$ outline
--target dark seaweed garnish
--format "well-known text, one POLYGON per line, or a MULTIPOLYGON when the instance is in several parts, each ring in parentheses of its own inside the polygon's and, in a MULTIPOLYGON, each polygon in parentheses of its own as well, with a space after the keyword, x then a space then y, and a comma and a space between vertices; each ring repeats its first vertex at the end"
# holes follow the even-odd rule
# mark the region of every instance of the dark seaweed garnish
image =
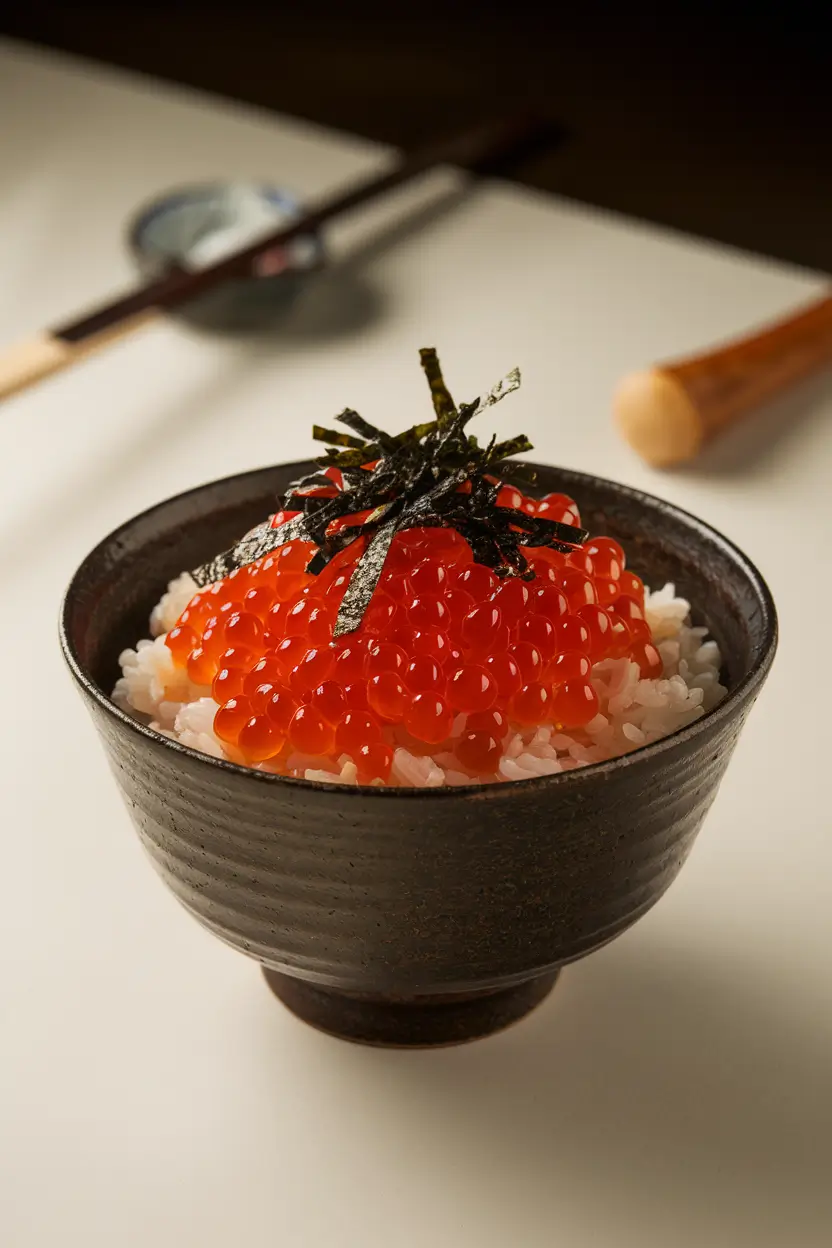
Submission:
POLYGON ((358 538, 368 539, 342 600, 334 632, 337 637, 358 628, 384 568, 386 557, 396 533, 415 527, 452 527, 469 542, 476 560, 490 567, 498 577, 533 576, 521 547, 550 547, 567 553, 586 539, 587 531, 495 504, 502 483, 534 486, 534 471, 527 464, 506 462, 510 457, 534 449, 524 434, 499 443, 493 437, 485 447, 465 431, 469 422, 520 385, 520 373, 516 368, 481 398, 457 407, 445 383, 435 349, 420 350, 420 359, 430 387, 436 419, 392 436, 346 408, 336 419, 353 433, 313 426, 313 438, 327 443, 327 453, 316 461, 320 470, 292 483, 280 507, 301 513, 276 529, 265 521, 234 546, 192 573, 197 584, 204 587, 294 539, 312 542, 317 548, 305 570, 317 576, 336 554, 358 538), (366 512, 364 521, 327 533, 333 521, 366 512), (323 470, 330 467, 340 469, 344 487, 339 490, 323 470))

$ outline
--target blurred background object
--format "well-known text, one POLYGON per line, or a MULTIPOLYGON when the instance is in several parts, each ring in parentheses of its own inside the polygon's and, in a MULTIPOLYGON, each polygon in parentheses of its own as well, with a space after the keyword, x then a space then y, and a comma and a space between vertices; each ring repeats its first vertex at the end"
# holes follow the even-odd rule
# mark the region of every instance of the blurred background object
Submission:
POLYGON ((628 375, 619 383, 614 400, 615 421, 622 435, 647 463, 663 468, 693 460, 707 442, 786 391, 832 366, 832 297, 826 296, 786 317, 742 337, 690 357, 668 362, 649 370, 628 375))
POLYGON ((27 338, 0 353, 0 399, 11 396, 151 322, 163 313, 182 311, 203 328, 255 330, 266 328, 300 291, 300 278, 323 264, 323 246, 318 237, 320 228, 377 200, 443 165, 460 165, 470 172, 505 170, 536 147, 561 139, 560 130, 532 113, 515 111, 430 143, 397 158, 377 173, 336 188, 305 208, 291 193, 250 183, 216 182, 163 193, 162 198, 139 210, 128 229, 128 243, 146 283, 62 325, 27 338), (296 279, 280 297, 286 277, 296 279))
POLYGON ((124 3, 108 20, 100 6, 32 3, 8 9, 0 20, 0 31, 410 149, 433 136, 469 124, 530 91, 570 130, 566 148, 527 163, 518 180, 581 201, 832 273, 832 233, 827 226, 832 193, 832 162, 829 158, 829 42, 823 31, 823 6, 790 5, 767 10, 733 0, 716 7, 594 4, 547 6, 527 0, 492 6, 468 0, 446 5, 386 6, 327 1, 295 6, 185 5, 163 9, 124 3))
MULTIPOLYGON (((238 182, 215 182, 172 191, 139 208, 126 233, 140 276, 149 284, 173 267, 200 271, 298 218, 304 208, 290 191, 272 186, 238 182)), ((286 313, 299 295, 303 276, 324 264, 324 248, 318 234, 296 237, 290 249, 282 248, 261 258, 254 272, 248 277, 225 283, 220 290, 211 290, 180 308, 178 313, 200 328, 231 331, 263 328, 286 313)))

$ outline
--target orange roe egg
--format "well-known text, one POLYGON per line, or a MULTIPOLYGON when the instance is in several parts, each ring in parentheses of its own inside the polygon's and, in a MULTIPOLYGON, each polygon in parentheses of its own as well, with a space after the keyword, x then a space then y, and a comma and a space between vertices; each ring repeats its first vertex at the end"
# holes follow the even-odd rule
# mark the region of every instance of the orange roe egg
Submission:
POLYGON ((577 651, 565 651, 556 655, 546 672, 547 679, 556 685, 567 682, 584 681, 589 677, 591 670, 591 660, 585 653, 577 651))
POLYGON ((226 642, 224 636, 224 624, 218 621, 205 627, 198 645, 209 656, 218 658, 220 653, 226 648, 226 642))
POLYGON ((450 626, 451 620, 449 609, 443 600, 437 596, 425 594, 410 600, 406 607, 407 617, 410 623, 417 629, 435 628, 441 631, 446 632, 450 626))
POLYGON ((191 652, 187 660, 186 667, 189 678, 195 685, 210 686, 217 673, 217 659, 205 651, 201 646, 197 646, 191 652))
POLYGON ((394 750, 390 745, 382 741, 364 742, 352 756, 356 767, 358 781, 362 784, 369 784, 378 778, 386 783, 389 778, 393 760, 394 750))
POLYGON ((604 605, 608 605, 615 601, 620 594, 620 582, 615 579, 596 578, 594 583, 599 604, 604 605))
POLYGON ((599 661, 604 657, 612 639, 612 620, 610 616, 601 606, 593 605, 587 605, 578 610, 577 617, 587 628, 589 635, 589 653, 595 662, 599 661))
POLYGON ((250 692, 246 690, 246 695, 250 698, 255 714, 262 714, 266 713, 268 705, 275 693, 281 690, 282 686, 276 683, 268 681, 263 681, 250 692))
POLYGON ((577 507, 573 500, 561 493, 548 493, 542 500, 538 502, 537 511, 538 516, 558 522, 564 522, 561 517, 567 513, 572 516, 577 514, 577 507))
POLYGON ((168 632, 165 639, 165 643, 169 649, 175 663, 180 666, 184 666, 191 652, 198 645, 198 637, 194 629, 186 624, 175 627, 168 632))
POLYGON ((621 593, 611 605, 609 608, 610 612, 628 622, 633 619, 644 620, 644 612, 642 604, 634 598, 628 595, 621 593))
POLYGON ((365 675, 367 660, 368 656, 366 646, 360 638, 351 638, 345 642, 340 643, 340 649, 336 652, 334 668, 334 678, 344 684, 349 684, 365 675))
POLYGON ((363 679, 349 684, 344 687, 344 693, 347 709, 352 710, 368 710, 369 706, 367 694, 367 683, 363 679))
POLYGON ((335 729, 334 742, 338 751, 342 751, 352 755, 353 751, 357 751, 362 744, 381 738, 381 726, 378 720, 369 713, 356 710, 349 710, 340 721, 335 729))
POLYGON ((622 574, 620 580, 620 586, 622 595, 628 596, 643 606, 644 602, 644 585, 642 581, 635 573, 625 570, 622 574))
POLYGON ((472 596, 466 591, 458 587, 454 587, 445 591, 443 600, 450 614, 450 631, 456 635, 459 631, 463 619, 473 608, 475 604, 472 596))
POLYGON ((553 623, 555 623, 569 612, 568 600, 564 592, 553 584, 545 581, 541 586, 537 587, 531 600, 530 610, 545 617, 553 623))
POLYGON ((544 662, 553 656, 557 648, 555 627, 551 621, 542 614, 529 614, 519 622, 517 632, 518 640, 522 642, 529 642, 538 649, 544 662))
POLYGON ((224 640, 228 646, 244 646, 254 649, 262 645, 264 634, 263 625, 258 617, 252 613, 242 612, 244 613, 232 615, 225 625, 224 632, 224 640))
MULTIPOLYGON (((243 613, 243 605, 242 600, 221 596, 220 605, 213 618, 216 622, 225 623, 233 616, 243 613)), ((210 625, 210 620, 206 623, 206 627, 210 625)))
POLYGON ((523 496, 516 488, 503 485, 497 493, 496 506, 506 507, 515 510, 521 510, 524 500, 523 496))
POLYGON ((279 669, 285 677, 301 662, 308 648, 306 642, 300 637, 283 638, 273 653, 279 669))
POLYGON ((396 617, 397 605, 390 596, 378 590, 373 596, 363 618, 362 628, 366 633, 380 636, 386 634, 396 617))
POLYGON ((409 574, 410 584, 415 594, 420 596, 424 594, 437 595, 448 585, 448 574, 446 568, 440 560, 434 557, 427 557, 417 564, 409 574))
POLYGON ((585 726, 598 714, 598 697, 590 681, 575 680, 566 682, 555 687, 552 692, 551 717, 560 727, 572 729, 585 726))
POLYGON ((408 689, 412 692, 419 692, 444 689, 445 681, 442 670, 437 662, 428 656, 416 656, 410 662, 404 672, 404 681, 408 689))
POLYGON ((480 563, 470 563, 457 572, 455 583, 455 587, 461 589, 470 594, 476 603, 481 603, 493 592, 496 587, 497 582, 490 570, 480 563))
POLYGON ((289 725, 288 735, 291 746, 300 752, 312 755, 325 755, 331 753, 335 740, 335 730, 313 706, 307 705, 297 709, 289 725))
POLYGON ((663 672, 663 663, 660 655, 654 644, 648 641, 637 641, 632 646, 629 657, 638 665, 643 679, 653 679, 661 676, 663 672))
POLYGON ((485 662, 484 666, 495 682, 498 696, 505 701, 521 688, 523 682, 517 660, 508 653, 489 655, 485 662))
POLYGON ((408 664, 407 656, 403 648, 390 642, 379 642, 370 646, 368 651, 365 671, 367 676, 371 677, 382 672, 392 672, 403 673, 408 664))
POLYGON ((295 694, 302 696, 329 678, 332 673, 335 661, 334 651, 327 646, 308 649, 302 659, 292 670, 289 677, 289 686, 295 694))
POLYGON ((531 595, 531 590, 529 585, 516 576, 503 581, 491 595, 491 601, 499 610, 502 621, 510 628, 515 627, 527 609, 531 595))
POLYGON ((275 602, 269 609, 264 620, 264 643, 274 650, 284 637, 286 618, 288 611, 288 603, 275 602))
POLYGON ((560 586, 567 600, 570 611, 575 611, 581 606, 597 603, 598 597, 594 582, 582 572, 576 569, 568 569, 560 579, 560 586))
POLYGON ((508 719, 504 711, 495 706, 487 710, 469 714, 466 719, 465 730, 472 732, 487 732, 501 741, 504 739, 509 729, 508 719))
POLYGON ((229 645, 220 656, 220 668, 241 668, 245 671, 250 671, 257 657, 256 651, 248 649, 248 645, 229 645))
POLYGON ((494 735, 487 731, 475 731, 466 729, 455 746, 456 755, 465 769, 475 775, 485 775, 494 773, 499 763, 502 751, 501 745, 494 735))
POLYGON ((415 694, 406 712, 404 723, 407 730, 413 737, 429 745, 438 744, 449 736, 453 723, 454 716, 449 704, 440 694, 430 691, 415 694))
POLYGON ((296 602, 287 605, 284 617, 284 637, 308 637, 309 616, 314 607, 314 599, 302 595, 296 602))
POLYGON ((532 643, 525 641, 519 641, 511 647, 510 656, 514 661, 519 671, 522 684, 532 683, 538 680, 543 670, 543 661, 541 653, 532 643))
POLYGON ((502 621, 500 609, 494 603, 489 602, 473 608, 463 619, 461 627, 461 638, 464 645, 474 654, 479 653, 485 654, 493 650, 497 641, 502 621))
POLYGON ((530 682, 522 687, 513 697, 510 702, 509 711, 510 718, 522 726, 532 726, 542 724, 548 717, 552 696, 548 687, 540 682, 530 682))
POLYGON ((275 602, 275 591, 267 585, 256 585, 248 590, 244 597, 243 604, 245 612, 256 615, 263 623, 269 611, 275 602))
POLYGON ((439 663, 444 663, 450 655, 451 645, 447 635, 436 629, 422 629, 413 633, 409 649, 414 657, 423 656, 432 658, 439 663))
POLYGON ((258 574, 254 577, 255 583, 270 584, 273 588, 276 584, 278 576, 278 565, 279 549, 263 558, 258 574))
POLYGON ((591 557, 594 569, 594 577, 613 580, 621 579, 625 566, 625 558, 623 548, 612 538, 601 536, 590 540, 584 548, 591 557))
POLYGON ((381 588, 394 604, 403 604, 412 597, 412 589, 408 580, 404 575, 393 573, 382 579, 381 588))
POLYGON ((279 547, 276 553, 278 574, 282 576, 287 573, 303 573, 314 550, 311 544, 306 542, 291 541, 279 547))
POLYGON ((627 627, 632 641, 639 641, 652 642, 652 633, 649 625, 646 620, 632 619, 627 621, 627 627))
POLYGON ((242 668, 228 667, 221 667, 215 676, 212 683, 212 697, 220 705, 243 693, 245 677, 245 673, 242 668))
POLYGON ((307 578, 300 574, 281 572, 277 577, 275 583, 275 597, 280 602, 290 602, 295 601, 306 583, 307 578))
POLYGON ((618 617, 612 616, 612 631, 607 650, 608 656, 614 658, 619 658, 627 656, 633 640, 628 623, 618 617))
POLYGON ((284 735, 288 735, 289 728, 298 709, 298 701, 288 690, 278 687, 269 700, 264 711, 269 718, 284 735))
POLYGON ((271 758, 280 753, 286 739, 274 723, 264 714, 255 714, 240 729, 236 745, 249 762, 261 762, 271 758))
POLYGON ((271 518, 271 527, 278 528, 301 513, 295 510, 280 510, 271 518))
POLYGON ((323 596, 337 608, 349 583, 350 575, 342 569, 337 568, 334 560, 312 581, 312 587, 317 596, 323 596))
POLYGON ((249 698, 238 695, 229 699, 219 708, 214 717, 213 726, 215 733, 220 740, 228 744, 236 745, 241 728, 252 717, 253 711, 249 698))
POLYGON ((497 694, 496 682, 485 667, 473 664, 469 664, 455 670, 448 679, 446 695, 450 706, 456 710, 466 713, 487 710, 495 701, 497 694))
POLYGON ((265 682, 278 683, 285 677, 285 667, 273 655, 265 655, 249 668, 248 673, 245 677, 244 688, 246 693, 251 692, 261 684, 265 682))
POLYGON ((177 625, 186 623, 196 629, 200 627, 212 612, 206 593, 202 592, 193 596, 177 621, 177 625))
MULTIPOLYGON (((386 639, 401 648, 407 654, 413 654, 414 639, 418 631, 408 623, 404 609, 399 608, 394 625, 388 633, 386 639)), ((440 634, 446 640, 447 636, 440 634)))
POLYGON ((585 547, 577 547, 566 558, 567 567, 576 569, 588 578, 592 578, 596 570, 592 556, 585 547))
POLYGON ((549 559, 543 558, 539 554, 529 560, 529 568, 534 574, 535 582, 541 585, 552 584, 556 584, 557 574, 555 564, 549 559))
POLYGON ((327 680, 319 685, 314 691, 311 698, 311 705, 331 724, 336 725, 346 712, 347 708, 347 702, 344 689, 340 684, 333 680, 327 680))
POLYGON ((584 622, 576 615, 570 615, 561 620, 556 628, 557 642, 557 650, 576 650, 589 653, 591 646, 589 630, 584 622))
POLYGON ((384 721, 393 723, 401 721, 409 701, 409 696, 403 683, 393 671, 384 671, 370 678, 367 688, 368 707, 384 721))

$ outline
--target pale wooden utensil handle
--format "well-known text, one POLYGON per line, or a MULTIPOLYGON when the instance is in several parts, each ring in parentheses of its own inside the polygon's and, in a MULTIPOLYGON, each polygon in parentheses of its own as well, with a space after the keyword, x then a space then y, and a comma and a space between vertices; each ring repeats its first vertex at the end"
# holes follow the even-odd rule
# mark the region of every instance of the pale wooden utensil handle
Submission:
POLYGON ((647 462, 660 468, 692 459, 709 439, 790 386, 832 365, 832 297, 824 297, 797 313, 748 336, 713 350, 623 378, 614 396, 614 417, 621 434, 647 462))
POLYGON ((73 357, 73 350, 71 345, 47 333, 42 333, 13 345, 0 352, 0 400, 10 396, 49 375, 69 365, 73 357))
POLYGON ((138 328, 158 316, 156 309, 147 309, 75 342, 46 331, 4 349, 0 349, 0 401, 67 367, 138 328))

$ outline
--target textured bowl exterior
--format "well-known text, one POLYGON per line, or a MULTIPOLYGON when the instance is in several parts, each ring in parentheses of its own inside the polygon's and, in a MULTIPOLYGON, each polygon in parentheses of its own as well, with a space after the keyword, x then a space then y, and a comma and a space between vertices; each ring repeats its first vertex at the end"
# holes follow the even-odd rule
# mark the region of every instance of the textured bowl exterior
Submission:
POLYGON ((370 789, 322 785, 271 776, 205 757, 138 725, 109 702, 119 651, 146 633, 147 614, 172 576, 212 555, 272 509, 275 495, 306 466, 295 464, 232 477, 162 503, 109 536, 79 567, 63 604, 62 641, 67 660, 91 712, 136 828, 157 871, 184 906, 221 939, 273 969, 342 992, 400 997, 497 989, 540 975, 592 951, 622 932, 657 901, 678 873, 714 798, 749 710, 768 672, 776 645, 776 616, 767 588, 753 566, 725 539, 692 517, 656 499, 583 474, 540 467, 541 486, 576 496, 589 529, 618 536, 628 550, 629 564, 654 584, 671 578, 701 611, 723 650, 730 693, 720 706, 687 729, 620 759, 558 775, 508 784, 434 790, 370 789))

